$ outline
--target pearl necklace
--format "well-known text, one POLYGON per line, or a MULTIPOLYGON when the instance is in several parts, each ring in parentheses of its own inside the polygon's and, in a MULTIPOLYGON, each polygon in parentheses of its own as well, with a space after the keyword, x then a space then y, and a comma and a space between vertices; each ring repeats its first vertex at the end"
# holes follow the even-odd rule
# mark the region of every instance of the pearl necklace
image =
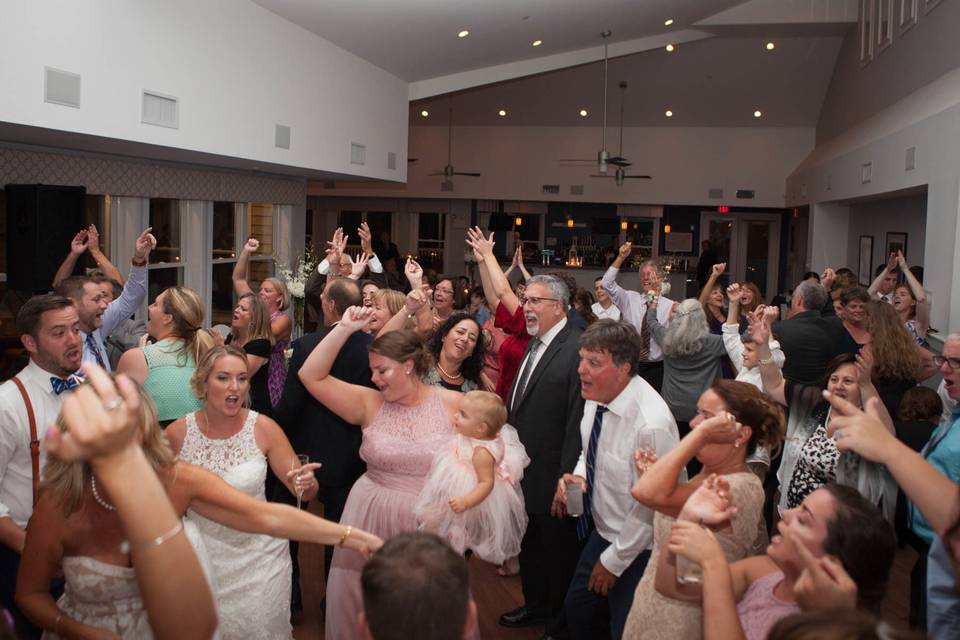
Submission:
POLYGON ((464 376, 459 372, 455 375, 452 375, 445 370, 438 361, 436 364, 438 371, 445 377, 452 380, 460 379, 464 376))
POLYGON ((100 506, 109 511, 115 511, 116 507, 112 505, 102 498, 99 494, 97 490, 96 482, 95 478, 91 473, 91 483, 92 493, 95 500, 100 506))

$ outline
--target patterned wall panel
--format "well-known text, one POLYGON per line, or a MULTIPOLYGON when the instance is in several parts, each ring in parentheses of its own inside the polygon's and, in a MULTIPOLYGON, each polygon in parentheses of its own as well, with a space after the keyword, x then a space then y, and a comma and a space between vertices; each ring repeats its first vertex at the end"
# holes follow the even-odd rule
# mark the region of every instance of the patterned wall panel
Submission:
POLYGON ((0 147, 0 185, 11 183, 85 186, 90 194, 109 194, 114 196, 153 197, 199 200, 213 200, 303 205, 306 198, 306 180, 181 167, 163 164, 92 157, 68 153, 44 152, 14 148, 0 147))

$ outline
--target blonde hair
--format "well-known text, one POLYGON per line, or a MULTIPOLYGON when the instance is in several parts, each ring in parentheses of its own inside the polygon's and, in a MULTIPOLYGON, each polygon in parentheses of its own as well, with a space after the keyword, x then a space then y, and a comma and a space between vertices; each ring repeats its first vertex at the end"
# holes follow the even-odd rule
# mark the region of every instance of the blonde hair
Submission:
POLYGON ((162 308, 163 313, 173 316, 173 324, 172 335, 183 339, 182 354, 191 353, 196 364, 201 359, 204 353, 214 345, 213 339, 202 327, 204 316, 204 306, 200 297, 195 291, 183 286, 174 286, 163 291, 162 308))
MULTIPOLYGON (((246 338, 247 342, 257 339, 265 339, 269 341, 272 347, 275 341, 275 339, 271 329, 270 318, 266 305, 258 295, 251 292, 249 292, 240 296, 238 300, 238 306, 242 300, 250 300, 252 305, 250 310, 251 318, 248 327, 246 338)), ((235 342, 238 338, 234 328, 231 327, 230 334, 235 342)))
POLYGON ((391 314, 396 315, 405 305, 406 297, 402 292, 391 289, 380 289, 372 295, 372 299, 375 304, 382 302, 386 305, 391 314))
POLYGON ((872 338, 871 347, 875 362, 872 374, 873 379, 894 378, 908 380, 915 380, 922 366, 916 342, 912 339, 899 315, 891 304, 874 300, 868 303, 870 333, 872 338))
MULTIPOLYGON (((69 515, 79 510, 83 504, 85 488, 89 481, 91 472, 89 464, 82 461, 67 462, 50 455, 44 466, 41 487, 44 491, 50 491, 56 494, 60 501, 64 515, 69 515)), ((142 438, 141 446, 148 461, 158 473, 172 466, 175 458, 158 423, 157 410, 153 400, 138 383, 132 381, 140 398, 139 427, 142 438)), ((57 420, 57 426, 64 432, 68 430, 61 413, 57 420)))
MULTIPOLYGON (((208 350, 197 364, 190 380, 191 389, 198 399, 205 402, 207 380, 217 361, 222 357, 231 356, 239 358, 247 365, 247 353, 239 346, 232 344, 228 345, 219 345, 208 350)), ((243 407, 250 407, 249 389, 243 400, 243 407)))
POLYGON ((483 421, 488 426, 488 435, 495 436, 499 433, 506 421, 508 416, 506 408, 500 396, 494 393, 480 390, 475 390, 466 393, 462 401, 470 401, 476 404, 483 421))
POLYGON ((281 279, 274 277, 267 277, 261 282, 268 282, 272 284, 277 291, 279 298, 278 308, 281 310, 286 310, 289 306, 291 297, 288 289, 285 283, 281 279))

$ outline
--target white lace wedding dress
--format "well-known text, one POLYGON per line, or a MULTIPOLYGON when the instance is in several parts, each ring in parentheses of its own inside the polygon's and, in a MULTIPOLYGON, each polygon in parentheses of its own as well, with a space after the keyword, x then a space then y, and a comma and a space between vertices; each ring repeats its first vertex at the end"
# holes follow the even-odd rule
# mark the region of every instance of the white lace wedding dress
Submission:
MULTIPOLYGON (((190 510, 187 517, 196 522, 202 535, 210 558, 218 588, 217 599, 220 637, 226 640, 251 639, 291 639, 290 608, 292 568, 287 540, 237 531, 209 520, 190 510)), ((261 501, 265 500, 264 486, 268 461, 255 442, 254 425, 258 414, 251 410, 240 431, 232 437, 224 439, 210 439, 200 432, 194 412, 186 416, 186 433, 179 457, 186 462, 203 467, 217 474, 235 488, 261 501)))

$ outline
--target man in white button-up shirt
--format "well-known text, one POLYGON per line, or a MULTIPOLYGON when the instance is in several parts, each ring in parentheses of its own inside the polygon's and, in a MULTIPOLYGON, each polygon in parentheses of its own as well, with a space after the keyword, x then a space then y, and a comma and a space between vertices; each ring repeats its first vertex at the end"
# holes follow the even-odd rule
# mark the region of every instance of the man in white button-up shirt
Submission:
MULTIPOLYGON (((33 297, 25 303, 18 313, 16 323, 24 347, 30 355, 30 363, 15 375, 24 386, 34 414, 38 440, 42 443, 47 429, 58 417, 64 392, 77 384, 75 373, 80 366, 82 354, 79 320, 75 307, 69 299, 61 296, 44 295, 33 297)), ((0 599, 26 633, 22 637, 33 637, 14 604, 13 598, 18 565, 25 538, 25 528, 33 510, 33 469, 30 442, 30 424, 24 399, 14 381, 10 380, 0 385, 0 599)), ((43 468, 45 453, 41 443, 39 454, 39 470, 43 468)))
POLYGON ((583 450, 573 474, 567 474, 559 481, 555 503, 557 513, 565 510, 567 483, 579 482, 585 495, 585 513, 577 529, 587 537, 565 600, 566 619, 572 638, 619 638, 653 545, 653 513, 630 497, 630 489, 638 477, 633 454, 639 446, 641 433, 650 434, 656 454, 661 457, 679 442, 676 423, 667 405, 655 390, 637 374, 640 338, 633 326, 624 321, 602 320, 591 325, 580 339, 580 367, 581 393, 586 402, 581 427, 583 450), (598 609, 609 610, 608 626, 597 627, 598 609))

